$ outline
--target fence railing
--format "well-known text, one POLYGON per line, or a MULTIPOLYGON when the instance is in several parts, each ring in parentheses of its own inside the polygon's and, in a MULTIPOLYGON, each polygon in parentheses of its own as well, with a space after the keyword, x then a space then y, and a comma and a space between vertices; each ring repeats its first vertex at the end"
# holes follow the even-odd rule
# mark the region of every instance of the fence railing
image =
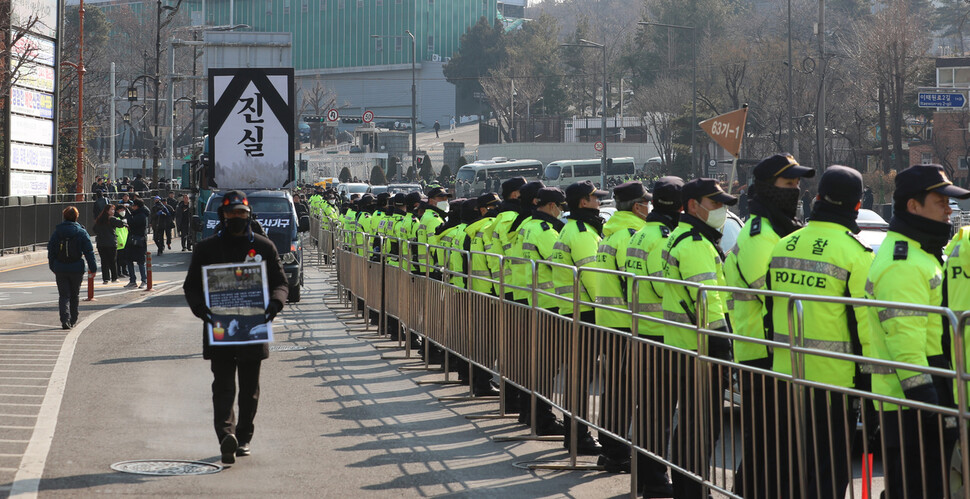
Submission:
MULTIPOLYGON (((406 337, 414 335, 489 373, 529 394, 533 410, 531 437, 535 437, 535 403, 541 399, 571 417, 571 437, 576 439, 578 424, 588 424, 604 439, 632 448, 631 492, 634 496, 639 484, 669 469, 679 497, 703 497, 710 493, 739 498, 813 497, 879 497, 882 490, 888 498, 970 497, 968 461, 960 457, 968 444, 968 386, 964 334, 970 312, 959 316, 943 307, 710 286, 619 272, 518 259, 531 270, 531 286, 511 286, 500 271, 496 277, 466 274, 440 266, 415 272, 414 252, 387 254, 384 237, 354 234, 318 224, 316 246, 335 269, 341 297, 366 302, 366 310, 399 320, 406 337), (805 305, 822 303, 851 307, 857 315, 872 307, 943 317, 949 325, 953 369, 873 359, 837 343, 814 340, 814 332, 805 330, 805 305), (769 338, 744 337, 709 327, 705 303, 719 293, 726 300, 738 296, 785 300, 786 329, 769 338), (644 310, 638 299, 642 286, 671 283, 696 289, 698 313, 691 324, 666 320, 644 310), (953 403, 932 404, 873 392, 869 383, 903 370, 931 377, 942 400, 953 397, 953 403), (634 310, 579 300, 583 277, 587 272, 622 277, 631 285, 634 310), (565 268, 573 274, 572 316, 536 307, 539 295, 558 296, 536 285, 537 265, 565 268), (760 344, 790 361, 790 373, 761 364, 737 363, 708 348, 712 337, 760 344), (581 320, 581 305, 629 315, 631 331, 607 328, 581 320), (851 367, 864 374, 850 383, 824 383, 805 374, 818 372, 818 366, 851 367), (676 328, 697 335, 696 348, 677 348, 658 340, 676 328), (462 287, 470 278, 492 283, 493 293, 476 292, 462 287), (511 301, 504 296, 511 288, 529 292, 532 305, 511 301)), ((568 464, 534 463, 530 466, 559 469, 590 468, 579 462, 574 439, 568 464)), ((461 257, 468 264, 477 253, 426 244, 427 249, 461 257)), ((515 259, 489 254, 504 266, 515 259)))

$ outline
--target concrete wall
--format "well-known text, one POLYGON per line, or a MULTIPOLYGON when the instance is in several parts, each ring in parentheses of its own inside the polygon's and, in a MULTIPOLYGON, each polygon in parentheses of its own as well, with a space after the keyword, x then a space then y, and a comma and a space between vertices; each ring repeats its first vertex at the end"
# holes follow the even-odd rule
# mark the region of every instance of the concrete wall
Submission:
MULTIPOLYGON (((478 145, 477 159, 490 159, 497 156, 519 159, 535 159, 545 164, 556 160, 577 159, 592 159, 601 157, 601 153, 594 151, 592 143, 514 143, 510 144, 488 144, 478 145)), ((660 156, 655 144, 637 143, 608 143, 608 157, 634 157, 637 167, 642 168, 643 164, 650 158, 660 156)), ((473 160, 466 155, 466 159, 473 160)))
MULTIPOLYGON (((363 68, 354 68, 350 70, 313 70, 301 71, 297 73, 298 109, 303 95, 319 82, 336 94, 336 105, 342 117, 361 117, 365 110, 374 111, 377 121, 383 121, 382 116, 411 117, 411 65, 403 65, 363 68)), ((442 128, 447 129, 450 118, 455 112, 455 86, 445 81, 442 68, 444 63, 426 62, 418 63, 416 74, 417 96, 416 100, 418 128, 431 127, 436 119, 441 123, 442 128)), ((354 127, 349 125, 340 129, 354 127)))

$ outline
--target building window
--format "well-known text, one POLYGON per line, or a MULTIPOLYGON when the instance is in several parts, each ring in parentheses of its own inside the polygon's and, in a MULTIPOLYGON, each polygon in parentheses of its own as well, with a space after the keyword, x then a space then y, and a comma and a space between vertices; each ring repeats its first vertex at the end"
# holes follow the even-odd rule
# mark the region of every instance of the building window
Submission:
POLYGON ((967 170, 968 168, 968 157, 966 156, 961 156, 963 157, 959 157, 959 169, 962 170, 967 170))
POLYGON ((377 38, 376 40, 375 38, 376 44, 376 48, 375 48, 377 52, 381 52, 383 49, 383 39, 379 38, 377 38))
POLYGON ((328 1, 330 0, 319 0, 320 4, 320 11, 326 11, 328 7, 328 1))
POLYGON ((364 0, 357 0, 357 7, 358 9, 362 9, 364 6, 364 0))
POLYGON ((395 37, 395 50, 397 51, 401 51, 402 49, 402 37, 395 37))
POLYGON ((284 15, 286 15, 290 14, 290 0, 284 0, 283 11, 284 15))
POLYGON ((927 165, 932 163, 932 153, 927 152, 923 152, 922 154, 921 152, 921 164, 926 165, 927 165))
POLYGON ((338 9, 343 9, 345 5, 345 0, 338 0, 338 9))
POLYGON ((434 50, 434 36, 432 35, 428 35, 428 44, 427 48, 430 52, 434 50))
POLYGON ((382 7, 383 5, 383 0, 376 0, 376 6, 378 7, 382 7))
POLYGON ((266 3, 266 15, 271 15, 272 13, 273 4, 273 0, 267 0, 266 3))
POLYGON ((301 12, 303 13, 307 13, 308 11, 308 6, 309 0, 301 0, 301 12))

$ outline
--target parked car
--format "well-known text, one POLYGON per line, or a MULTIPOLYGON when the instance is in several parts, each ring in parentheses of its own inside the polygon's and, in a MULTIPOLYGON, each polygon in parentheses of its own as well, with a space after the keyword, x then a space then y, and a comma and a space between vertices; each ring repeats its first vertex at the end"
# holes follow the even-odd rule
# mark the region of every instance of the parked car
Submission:
POLYGON ((856 221, 862 231, 857 235, 863 242, 871 247, 874 252, 878 250, 887 235, 889 224, 880 216, 872 210, 864 209, 860 209, 859 214, 856 221))

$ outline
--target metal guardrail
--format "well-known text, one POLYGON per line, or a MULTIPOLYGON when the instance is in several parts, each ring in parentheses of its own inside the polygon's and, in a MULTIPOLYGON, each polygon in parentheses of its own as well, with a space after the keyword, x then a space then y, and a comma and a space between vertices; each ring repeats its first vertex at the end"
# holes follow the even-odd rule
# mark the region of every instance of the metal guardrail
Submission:
MULTIPOLYGON (((639 480, 638 461, 645 459, 671 472, 681 494, 699 498, 711 492, 728 497, 845 497, 875 497, 884 488, 889 498, 970 497, 964 478, 970 476, 970 461, 960 458, 970 444, 967 388, 970 384, 963 333, 970 319, 970 311, 959 316, 947 308, 859 299, 795 294, 715 286, 520 259, 532 266, 532 287, 513 287, 499 278, 465 275, 442 266, 419 275, 408 270, 414 262, 402 255, 395 255, 404 266, 388 265, 388 255, 374 250, 384 248, 384 237, 351 238, 343 230, 322 228, 316 244, 322 251, 332 240, 339 287, 368 303, 366 308, 401 319, 404 329, 483 369, 529 394, 534 409, 537 400, 547 401, 571 419, 573 439, 579 424, 589 424, 604 439, 611 438, 632 449, 631 495, 635 496, 639 480), (951 328, 954 370, 873 359, 834 349, 818 348, 804 336, 806 303, 840 304, 863 312, 872 306, 943 316, 951 328), (932 405, 805 378, 806 359, 854 362, 877 374, 903 369, 932 376, 939 384, 956 383, 954 406, 932 405), (786 299, 787 342, 739 336, 708 328, 705 303, 716 293, 756 295, 786 299), (637 294, 642 285, 673 282, 697 290, 697 315, 695 324, 683 324, 641 313, 637 294), (509 289, 528 290, 536 304, 538 295, 557 296, 536 286, 536 264, 564 267, 573 273, 572 317, 505 299, 509 289), (791 360, 792 374, 710 356, 707 345, 714 336, 765 345, 773 350, 786 349, 791 360), (619 276, 632 283, 634 311, 580 300, 582 274, 591 272, 619 276), (633 325, 630 333, 581 321, 580 305, 629 314, 633 325), (655 340, 661 328, 681 328, 696 333, 696 350, 680 349, 655 340), (450 277, 483 279, 498 289, 494 295, 467 290, 448 282, 450 277), (877 467, 882 466, 882 477, 873 477, 877 467)), ((558 469, 589 469, 578 461, 574 441, 568 464, 540 463, 531 466, 558 469)), ((460 254, 467 262, 476 253, 427 244, 428 249, 460 254)), ((510 258, 495 254, 503 267, 510 258)), ((533 420, 530 437, 536 436, 533 420)))

